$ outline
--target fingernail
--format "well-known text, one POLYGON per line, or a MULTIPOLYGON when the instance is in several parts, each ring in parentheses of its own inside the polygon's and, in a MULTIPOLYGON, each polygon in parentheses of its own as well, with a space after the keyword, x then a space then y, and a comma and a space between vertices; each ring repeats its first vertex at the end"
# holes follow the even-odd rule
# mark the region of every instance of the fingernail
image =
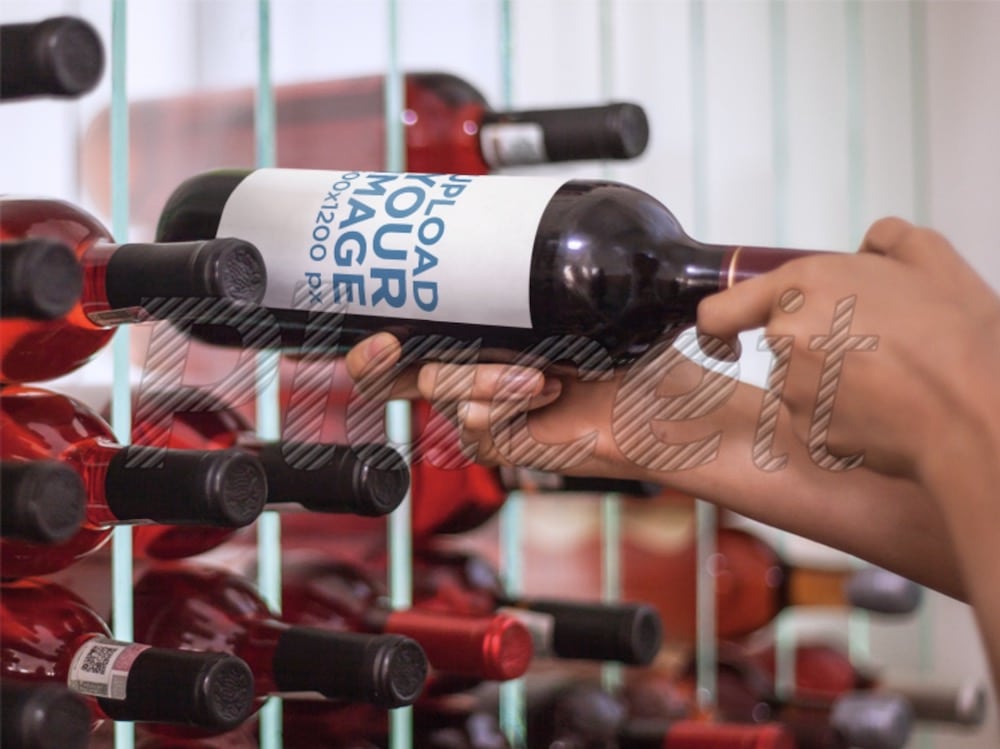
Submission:
POLYGON ((388 351, 388 349, 394 345, 395 339, 391 334, 382 332, 377 334, 370 339, 365 350, 369 359, 374 359, 388 351))
POLYGON ((546 397, 556 395, 561 391, 562 385, 561 380, 554 378, 546 378, 545 383, 538 397, 546 397))

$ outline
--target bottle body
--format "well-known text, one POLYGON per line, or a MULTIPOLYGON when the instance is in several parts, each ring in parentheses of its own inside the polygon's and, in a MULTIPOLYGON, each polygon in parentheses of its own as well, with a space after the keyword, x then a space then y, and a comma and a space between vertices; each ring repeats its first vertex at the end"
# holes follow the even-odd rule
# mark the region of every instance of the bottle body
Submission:
MULTIPOLYGON (((643 152, 649 127, 640 107, 597 108, 493 113, 481 93, 466 80, 446 73, 414 72, 403 76, 405 110, 402 114, 406 164, 409 171, 484 174, 501 166, 590 158, 628 158, 643 152), (546 123, 544 115, 560 115, 560 122, 546 123)), ((255 164, 252 89, 131 103, 130 192, 134 217, 144 226, 153 226, 172 186, 201 170, 223 166, 249 168, 255 164)), ((377 170, 386 168, 384 76, 367 76, 359 78, 275 86, 276 164, 284 168, 377 170)), ((87 132, 83 178, 94 199, 103 201, 109 193, 107 146, 110 117, 106 110, 94 121, 87 132)))
MULTIPOLYGON (((694 321, 698 301, 752 272, 768 269, 797 255, 794 251, 702 245, 686 235, 666 208, 648 194, 620 183, 520 177, 275 170, 212 172, 188 180, 175 191, 162 212, 157 234, 161 242, 230 234, 255 242, 267 260, 269 279, 264 301, 286 349, 339 351, 377 330, 389 330, 408 342, 403 349, 412 356, 441 359, 456 349, 483 359, 511 360, 521 351, 529 363, 566 359, 595 370, 632 357, 679 326, 694 321)), ((250 340, 232 328, 198 322, 191 332, 210 342, 243 346, 250 340)))
POLYGON ((414 559, 414 599, 416 607, 472 615, 496 611, 521 621, 531 633, 535 656, 600 661, 617 661, 632 665, 648 665, 656 657, 662 643, 663 627, 660 617, 651 605, 631 602, 611 604, 555 599, 513 598, 507 595, 496 571, 486 560, 470 553, 427 548, 420 550, 414 559))
POLYGON ((459 676, 474 680, 509 680, 523 675, 532 660, 532 641, 529 632, 521 623, 507 616, 491 614, 472 616, 420 610, 416 608, 392 609, 387 606, 388 590, 358 566, 342 561, 319 563, 304 560, 300 563, 287 564, 283 572, 283 610, 288 620, 302 625, 374 633, 391 633, 411 637, 420 644, 436 674, 459 676))
POLYGON ((251 583, 226 571, 173 564, 149 570, 137 583, 135 592, 136 632, 149 641, 162 646, 217 650, 233 653, 247 662, 255 675, 258 707, 265 695, 283 692, 317 692, 329 698, 366 702, 390 708, 412 703, 420 693, 426 673, 426 661, 418 645, 405 638, 326 632, 310 628, 293 626, 275 617, 251 583))
POLYGON ((88 604, 60 586, 40 580, 25 580, 3 585, 0 624, 2 675, 25 682, 68 684, 70 688, 88 698, 95 723, 103 719, 157 721, 225 729, 234 727, 247 716, 252 692, 252 677, 244 662, 215 653, 180 653, 139 644, 112 641, 107 625, 88 604))
POLYGON ((73 469, 82 481, 86 499, 84 520, 79 530, 62 542, 42 544, 19 539, 0 539, 0 565, 6 578, 53 573, 101 547, 107 541, 115 524, 150 522, 200 522, 232 528, 250 524, 261 511, 266 493, 266 481, 261 465, 248 454, 166 450, 155 454, 118 445, 109 426, 95 412, 70 398, 38 388, 8 385, 0 389, 0 420, 4 434, 0 455, 5 461, 54 460, 73 469), (153 458, 157 461, 151 465, 129 465, 130 459, 147 460, 153 458))
POLYGON ((162 315, 182 319, 190 312, 190 306, 176 303, 181 299, 210 298, 232 302, 258 302, 265 283, 263 262, 255 248, 240 240, 225 239, 168 245, 114 244, 106 228, 92 215, 64 201, 9 197, 0 199, 0 238, 4 243, 29 240, 48 240, 62 243, 74 252, 83 270, 83 283, 79 301, 63 316, 49 320, 0 319, 0 382, 35 382, 59 377, 84 365, 109 341, 117 325, 162 315))

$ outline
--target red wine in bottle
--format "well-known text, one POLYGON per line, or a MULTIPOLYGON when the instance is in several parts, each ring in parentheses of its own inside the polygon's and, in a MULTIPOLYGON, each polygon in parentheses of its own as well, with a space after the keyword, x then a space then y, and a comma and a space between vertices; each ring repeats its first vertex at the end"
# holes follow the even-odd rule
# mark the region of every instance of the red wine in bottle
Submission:
POLYGON ((414 559, 414 600, 417 607, 481 614, 494 610, 519 619, 531 631, 536 656, 602 661, 617 661, 632 665, 648 665, 656 656, 662 643, 663 630, 660 618, 652 606, 640 603, 622 603, 618 604, 577 602, 555 599, 519 599, 508 596, 495 570, 482 558, 470 553, 421 549, 414 559))
POLYGON ((392 609, 388 606, 388 590, 363 569, 344 561, 321 562, 311 558, 285 564, 282 572, 283 614, 288 621, 309 626, 375 633, 390 633, 410 637, 419 643, 435 671, 482 680, 509 680, 523 675, 530 665, 532 654, 531 635, 523 624, 511 617, 499 614, 474 616, 422 610, 418 608, 392 609))
POLYGON ((109 425, 87 407, 73 399, 38 388, 22 386, 3 386, 0 390, 0 427, 3 433, 0 456, 5 461, 55 460, 71 468, 82 480, 86 493, 85 521, 77 532, 62 542, 43 543, 3 537, 0 541, 0 569, 6 578, 46 574, 63 568, 106 543, 114 525, 156 522, 218 525, 229 528, 245 526, 253 521, 263 509, 266 492, 266 475, 258 460, 244 451, 164 450, 117 444, 109 425))
POLYGON ((66 98, 78 97, 92 90, 99 82, 104 66, 104 48, 96 30, 80 17, 60 16, 33 23, 0 24, 0 100, 4 101, 46 96, 66 98))
POLYGON ((24 580, 0 586, 0 665, 3 677, 39 684, 59 683, 88 698, 95 722, 104 719, 166 723, 226 731, 242 722, 250 711, 253 693, 253 677, 246 663, 228 654, 186 651, 111 640, 107 625, 85 602, 61 586, 41 580, 24 580))
POLYGON ((89 708, 81 697, 64 686, 53 684, 40 685, 25 681, 4 678, 0 683, 0 744, 15 749, 87 749, 91 720, 89 708))
POLYGON ((235 654, 247 662, 254 673, 258 708, 266 695, 287 692, 316 692, 326 698, 367 703, 390 708, 412 704, 420 694, 426 675, 427 661, 419 645, 407 637, 331 631, 292 625, 275 616, 249 581, 222 570, 173 564, 147 570, 135 587, 135 629, 137 636, 160 646, 221 650, 235 654))
MULTIPOLYGON (((461 78, 446 73, 430 72, 405 74, 405 110, 402 115, 407 169, 416 172, 451 172, 480 175, 502 167, 588 159, 627 159, 641 155, 647 144, 649 127, 643 108, 631 103, 524 111, 493 111, 477 88, 461 78)), ((134 102, 130 104, 130 195, 135 216, 142 225, 153 226, 172 185, 199 171, 217 166, 250 167, 254 164, 254 90, 248 89, 134 102)), ((291 168, 378 170, 386 168, 384 76, 368 76, 363 78, 275 86, 277 166, 291 168)), ((110 112, 106 110, 97 116, 85 136, 83 179, 96 200, 106 200, 110 184, 108 153, 110 112)))
POLYGON ((61 317, 70 311, 79 301, 83 285, 83 272, 73 252, 64 243, 43 239, 0 241, 0 319, 23 318, 34 320, 51 320, 61 317))
MULTIPOLYGON (((770 623, 777 614, 789 607, 860 608, 889 615, 905 615, 915 610, 921 599, 920 588, 910 581, 879 568, 853 569, 831 569, 802 566, 786 563, 766 541, 743 530, 724 527, 717 535, 716 576, 717 633, 720 638, 735 638, 744 636, 770 623)), ((652 553, 627 543, 623 553, 625 571, 625 591, 628 596, 656 602, 668 636, 676 641, 692 641, 696 632, 696 558, 693 544, 670 554, 652 553), (638 570, 657 569, 657 576, 639 575, 638 570)))
MULTIPOLYGON (((164 300, 216 298, 236 302, 260 302, 265 286, 265 270, 261 256, 253 246, 242 240, 228 238, 163 245, 148 243, 115 244, 108 230, 92 215, 62 200, 7 197, 0 199, 0 241, 7 242, 29 242, 38 252, 55 241, 72 249, 84 273, 80 300, 65 314, 54 319, 0 319, 0 382, 38 382, 66 374, 85 364, 111 339, 116 325, 143 320, 156 315, 183 317, 191 313, 189 304, 167 305, 164 300)), ((67 277, 69 272, 61 265, 53 271, 67 277)))
POLYGON ((0 485, 4 493, 0 496, 0 538, 25 541, 38 544, 58 543, 67 540, 80 530, 86 516, 86 489, 78 473, 65 464, 48 460, 8 461, 0 461, 0 485))
MULTIPOLYGON (((163 209, 157 231, 159 241, 189 241, 233 234, 254 242, 266 260, 268 279, 263 304, 275 316, 285 348, 336 350, 378 330, 388 329, 406 340, 418 336, 421 358, 443 357, 450 348, 478 348, 482 357, 510 358, 510 353, 530 349, 535 360, 569 359, 567 336, 590 368, 635 355, 679 325, 693 322, 700 299, 802 254, 791 250, 702 244, 688 237, 668 209, 647 193, 620 183, 543 177, 471 176, 265 169, 256 171, 222 170, 193 177, 177 188, 163 209), (580 347, 581 337, 592 347, 580 347)), ((244 345, 236 330, 202 321, 193 328, 194 335, 211 342, 244 345)))
MULTIPOLYGON (((841 650, 831 645, 798 643, 795 649, 795 694, 804 698, 832 699, 842 694, 862 690, 877 690, 902 696, 910 702, 916 721, 971 726, 981 725, 985 719, 987 694, 983 685, 975 680, 959 684, 949 684, 934 680, 901 677, 890 674, 879 674, 856 667, 841 650)), ((775 668, 775 652, 773 647, 768 647, 752 655, 753 660, 773 677, 775 668)))

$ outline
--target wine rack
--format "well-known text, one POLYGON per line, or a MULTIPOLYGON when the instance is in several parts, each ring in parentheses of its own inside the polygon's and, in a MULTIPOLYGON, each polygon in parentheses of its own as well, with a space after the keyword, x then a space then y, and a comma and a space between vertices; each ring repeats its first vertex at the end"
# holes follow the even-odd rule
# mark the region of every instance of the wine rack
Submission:
MULTIPOLYGON (((636 162, 547 165, 540 173, 617 179, 638 185, 669 202, 695 236, 721 240, 741 235, 779 246, 854 247, 871 219, 893 211, 927 223, 931 216, 929 173, 936 146, 929 141, 929 77, 945 68, 926 46, 929 37, 941 41, 940 13, 916 0, 891 5, 842 2, 800 5, 779 0, 748 4, 703 2, 657 3, 634 0, 588 0, 578 3, 505 0, 469 4, 439 0, 390 0, 361 9, 347 2, 133 2, 111 0, 82 4, 107 44, 107 72, 97 94, 79 104, 59 104, 61 160, 81 163, 33 170, 24 153, 0 167, 7 190, 56 191, 99 212, 121 243, 152 231, 130 203, 129 141, 143 125, 129 114, 135 100, 250 87, 254 90, 253 145, 241 166, 270 166, 279 162, 275 87, 305 79, 378 73, 384 77, 385 168, 405 171, 405 71, 422 66, 464 73, 482 86, 497 109, 631 97, 647 106, 652 134, 648 155, 636 162), (99 164, 107 173, 108 195, 90 194, 77 183, 99 164), (87 127, 106 116, 106 143, 85 148, 87 127), (881 101, 901 90, 897 108, 881 101), (156 68, 188 66, 183 75, 156 68)), ((855 660, 894 660, 929 674, 945 659, 933 614, 923 613, 904 630, 870 622, 864 613, 820 623, 844 636, 855 660), (904 641, 904 653, 892 650, 893 639, 904 641)), ((698 700, 707 710, 716 698, 715 525, 731 521, 703 503, 698 509, 698 700)), ((532 499, 514 491, 488 532, 508 593, 537 592, 537 571, 524 556, 538 527, 532 499)), ((133 357, 142 343, 124 327, 114 338, 111 354, 65 385, 88 392, 110 389, 110 422, 123 445, 130 436, 137 379, 133 357)), ((597 511, 600 540, 596 592, 608 603, 627 595, 630 569, 621 546, 631 532, 629 500, 608 494, 597 511)), ((116 639, 132 639, 133 533, 126 525, 114 531, 108 587, 116 639)), ((400 609, 412 602, 411 504, 409 498, 390 516, 388 578, 391 604, 400 609)), ((282 515, 266 511, 257 524, 258 587, 275 612, 281 609, 282 515)), ((258 438, 273 441, 282 433, 277 356, 259 353, 254 415, 258 438)), ((794 678, 796 637, 811 623, 784 612, 777 619, 775 661, 778 689, 789 691, 794 678)), ((514 747, 526 741, 524 683, 504 682, 498 698, 498 721, 514 747)), ((55 103, 2 105, 5 152, 28 140, 30 124, 50 117, 55 103)), ((405 453, 412 434, 410 406, 393 402, 387 412, 387 437, 405 453)), ((259 747, 282 747, 281 705, 273 697, 260 713, 259 747)), ((403 707, 390 715, 390 749, 414 747, 412 710, 403 707)), ((109 743, 117 749, 132 749, 137 740, 132 725, 120 723, 109 743)), ((776 548, 794 556, 804 542, 758 529, 776 548)), ((623 685, 622 667, 610 663, 602 668, 601 680, 610 691, 623 685)), ((746 378, 763 383, 765 362, 751 353, 745 358, 746 378)), ((961 747, 989 746, 997 734, 992 722, 961 747)), ((910 746, 960 746, 923 731, 910 746)), ((26 1, 3 14, 37 17, 45 11, 26 1)))

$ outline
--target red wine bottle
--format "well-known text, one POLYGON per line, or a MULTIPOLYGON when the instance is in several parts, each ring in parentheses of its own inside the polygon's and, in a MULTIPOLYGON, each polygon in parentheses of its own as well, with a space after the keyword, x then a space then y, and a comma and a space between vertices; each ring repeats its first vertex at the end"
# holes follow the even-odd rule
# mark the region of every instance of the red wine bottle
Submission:
MULTIPOLYGON (((950 723, 954 725, 977 726, 985 721, 987 695, 983 684, 972 680, 961 684, 945 684, 935 680, 908 678, 878 673, 854 666, 845 653, 832 645, 797 643, 795 650, 795 694, 803 698, 831 699, 849 692, 873 689, 902 696, 911 704, 915 719, 922 722, 950 723)), ((775 652, 772 646, 752 654, 754 661, 773 677, 775 667, 775 652)))
MULTIPOLYGON (((215 449, 238 448, 252 454, 262 463, 267 479, 267 504, 297 503, 316 513, 378 517, 392 512, 405 497, 410 481, 410 474, 405 462, 397 452, 384 445, 343 445, 319 443, 261 442, 242 414, 220 402, 210 402, 204 394, 197 394, 208 410, 195 411, 173 410, 171 403, 180 403, 193 391, 187 389, 160 393, 146 393, 151 407, 134 409, 133 444, 158 445, 184 449, 215 449)), ((211 528, 192 529, 159 525, 136 530, 136 553, 160 559, 175 559, 194 555, 215 547, 232 536, 237 531, 211 528)))
MULTIPOLYGON (((890 572, 876 568, 856 569, 813 568, 786 563, 766 541, 744 530, 725 528, 718 531, 715 570, 717 633, 720 638, 738 638, 769 624, 778 613, 789 607, 855 607, 890 615, 904 615, 915 611, 922 597, 919 586, 890 572)), ((678 641, 692 641, 696 632, 696 555, 693 543, 670 554, 654 553, 626 544, 624 555, 626 595, 656 602, 669 637, 678 641), (640 575, 638 570, 657 569, 656 576, 640 575)))
MULTIPOLYGON (((493 112, 481 93, 468 82, 451 74, 431 72, 405 74, 405 109, 403 117, 406 162, 410 171, 479 174, 508 166, 588 159, 628 159, 642 154, 648 141, 648 123, 643 108, 631 103, 524 111, 493 112)), ((254 90, 249 89, 135 102, 130 105, 130 191, 133 209, 141 224, 153 226, 172 185, 201 170, 217 166, 250 167, 254 164, 254 90)), ((385 144, 384 77, 372 76, 355 79, 275 86, 277 166, 291 168, 378 170, 386 168, 385 144)), ((85 135, 83 176, 90 193, 98 200, 106 200, 110 183, 108 151, 110 114, 106 109, 95 120, 85 135)))
POLYGON ((59 543, 67 540, 79 531, 85 519, 86 501, 86 490, 80 475, 67 465, 55 461, 41 460, 24 461, 0 461, 0 486, 3 490, 0 500, 0 538, 25 541, 37 544, 59 543))
POLYGON ((484 559, 470 553, 421 549, 414 558, 414 600, 417 607, 475 614, 484 614, 494 610, 517 618, 527 626, 533 637, 535 656, 602 661, 617 661, 633 665, 648 665, 656 656, 662 643, 663 630, 660 618, 652 606, 641 603, 606 604, 549 599, 520 599, 507 595, 496 571, 484 559))
POLYGON ((83 272, 73 252, 64 243, 43 239, 0 241, 0 319, 25 318, 32 320, 51 320, 61 317, 70 311, 79 301, 83 285, 83 272))
POLYGON ((275 616, 249 581, 223 570, 170 564, 148 570, 135 586, 135 630, 138 636, 160 646, 223 650, 234 654, 249 662, 255 678, 259 706, 266 695, 287 692, 317 692, 327 698, 368 703, 391 708, 412 704, 419 695, 426 676, 427 661, 419 645, 405 636, 326 631, 312 627, 294 626, 275 616))
MULTIPOLYGON (((254 171, 222 170, 193 177, 177 188, 164 207, 156 233, 159 241, 190 241, 234 234, 257 244, 267 263, 268 281, 263 303, 278 322, 283 347, 331 350, 350 345, 377 330, 387 329, 406 339, 420 335, 419 354, 423 359, 444 356, 448 349, 478 347, 481 356, 528 349, 539 359, 567 358, 565 336, 571 336, 592 369, 609 357, 621 359, 637 354, 675 326, 692 322, 701 298, 802 254, 790 250, 701 244, 687 236, 668 209, 647 193, 623 184, 604 181, 569 181, 559 178, 403 174, 267 169, 254 171), (580 349, 580 336, 594 344, 580 349)), ((234 329, 203 320, 191 332, 209 342, 246 345, 234 329)))
POLYGON ((104 48, 96 30, 83 19, 69 16, 60 16, 33 23, 0 24, 0 100, 12 100, 44 96, 76 98, 92 90, 98 84, 104 67, 104 48))
POLYGON ((797 745, 791 733, 780 724, 746 725, 729 724, 690 720, 671 721, 642 719, 626 721, 617 736, 617 749, 796 749, 797 745))
POLYGON ((116 325, 157 315, 182 317, 190 313, 190 306, 165 304, 166 299, 214 298, 245 302, 260 302, 265 285, 265 270, 261 256, 249 242, 230 238, 165 245, 145 243, 115 244, 106 228, 90 214, 66 202, 57 200, 7 197, 0 199, 0 241, 42 240, 60 242, 72 248, 85 273, 80 301, 65 315, 52 320, 0 319, 0 382, 35 382, 61 376, 85 364, 112 337, 116 325))
POLYGON ((95 720, 151 721, 220 730, 234 728, 249 714, 253 693, 253 678, 248 665, 238 658, 220 653, 194 652, 114 641, 106 624, 89 605, 63 587, 41 580, 24 580, 0 586, 0 665, 4 677, 41 684, 59 683, 89 698, 95 720))
POLYGON ((63 542, 42 544, 16 539, 0 538, 0 568, 4 577, 21 577, 55 572, 106 543, 114 525, 154 522, 208 524, 232 528, 250 524, 263 509, 266 492, 266 474, 257 459, 242 451, 166 450, 118 445, 109 426, 95 413, 74 399, 38 388, 22 386, 3 386, 0 390, 0 428, 5 436, 0 446, 0 457, 5 461, 56 460, 74 469, 86 487, 86 520, 76 533, 63 542))
MULTIPOLYGON (((897 694, 861 691, 846 692, 835 697, 795 695, 790 698, 776 696, 773 678, 741 649, 728 644, 718 651, 717 696, 718 713, 727 721, 750 723, 777 721, 787 725, 794 735, 798 746, 804 749, 900 749, 906 744, 912 730, 914 717, 912 707, 906 699, 897 694)), ((691 662, 686 671, 686 679, 694 685, 695 665, 691 662)))
POLYGON ((414 608, 392 610, 387 604, 389 592, 364 570, 347 562, 303 560, 297 563, 285 563, 282 574, 283 596, 283 614, 288 621, 309 626, 375 633, 390 633, 410 637, 419 643, 435 671, 482 680, 506 680, 519 677, 527 671, 532 655, 532 636, 520 621, 504 615, 463 616, 414 608))
POLYGON ((36 684, 29 682, 4 678, 0 684, 0 744, 15 749, 87 749, 91 719, 89 709, 81 697, 64 686, 53 684, 36 684))

